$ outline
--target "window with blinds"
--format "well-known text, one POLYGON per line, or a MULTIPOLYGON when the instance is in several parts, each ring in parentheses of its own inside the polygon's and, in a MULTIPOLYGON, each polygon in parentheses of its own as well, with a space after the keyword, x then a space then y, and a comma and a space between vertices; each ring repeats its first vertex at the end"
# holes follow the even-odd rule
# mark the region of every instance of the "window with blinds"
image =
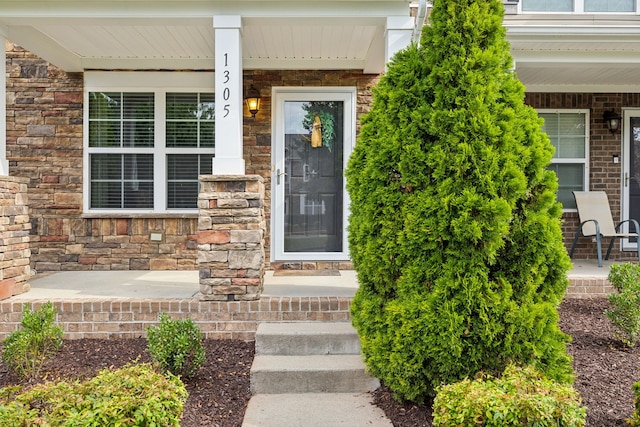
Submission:
POLYGON ((635 12, 637 8, 637 0, 549 0, 522 0, 522 12, 584 12, 588 13, 599 12, 635 12))
POLYGON ((577 209, 572 191, 584 191, 588 189, 588 111, 569 110, 567 111, 539 111, 539 115, 545 120, 543 131, 548 135, 555 150, 550 169, 556 172, 559 184, 558 193, 558 201, 562 203, 564 209, 577 209))
POLYGON ((198 175, 211 173, 215 146, 214 93, 202 93, 167 92, 161 89, 151 92, 88 92, 88 113, 89 209, 112 210, 139 210, 159 212, 174 210, 189 210, 197 208, 198 186, 198 175))

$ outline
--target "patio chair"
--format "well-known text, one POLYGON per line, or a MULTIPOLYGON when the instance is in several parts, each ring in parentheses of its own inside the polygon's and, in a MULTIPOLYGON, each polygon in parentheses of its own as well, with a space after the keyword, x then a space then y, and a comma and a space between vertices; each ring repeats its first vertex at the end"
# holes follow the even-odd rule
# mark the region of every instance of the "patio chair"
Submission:
MULTIPOLYGON (((580 225, 576 233, 569 255, 572 257, 581 232, 584 237, 595 237, 597 246, 598 266, 602 267, 601 237, 607 237, 611 238, 605 259, 608 259, 615 239, 618 238, 640 237, 640 230, 638 222, 634 219, 625 220, 614 226, 614 222, 612 216, 607 194, 603 191, 595 191, 587 192, 573 191, 579 216, 580 225), (624 233, 620 232, 621 225, 628 222, 634 225, 634 232, 624 233)), ((638 242, 638 258, 640 261, 640 242, 638 242)))

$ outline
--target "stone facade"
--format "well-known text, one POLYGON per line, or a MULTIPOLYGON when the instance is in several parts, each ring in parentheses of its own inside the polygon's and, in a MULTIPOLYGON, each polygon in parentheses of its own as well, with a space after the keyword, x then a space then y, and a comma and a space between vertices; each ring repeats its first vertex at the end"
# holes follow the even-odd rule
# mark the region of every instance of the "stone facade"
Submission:
MULTIPOLYGON (((83 75, 65 73, 18 46, 7 43, 7 154, 11 176, 28 178, 31 222, 31 267, 39 271, 77 270, 166 270, 198 268, 197 250, 198 215, 83 215, 82 197, 83 159, 83 75), (162 235, 160 240, 151 240, 151 233, 162 235)), ((273 87, 294 86, 352 86, 357 88, 357 119, 367 112, 372 100, 372 88, 380 76, 364 74, 360 71, 300 70, 245 70, 243 75, 245 88, 253 84, 260 92, 262 99, 261 109, 254 119, 247 113, 244 118, 244 156, 247 174, 262 176, 265 186, 264 212, 267 225, 271 217, 271 95, 273 87)), ((603 111, 613 109, 619 112, 624 107, 640 107, 640 94, 619 93, 611 94, 585 93, 527 93, 526 102, 533 107, 557 109, 584 108, 590 110, 590 190, 607 190, 615 219, 620 217, 621 163, 612 163, 612 155, 622 155, 621 132, 610 133, 602 120, 603 111)), ((349 262, 287 262, 271 263, 269 256, 271 238, 267 227, 265 238, 266 264, 274 268, 307 269, 343 269, 352 267, 349 262)), ((565 213, 563 227, 565 243, 569 249, 578 222, 576 213, 565 213)), ((596 258, 595 245, 583 237, 574 255, 578 258, 596 258)), ((634 253, 620 251, 616 245, 613 254, 614 259, 634 259, 634 253)))
POLYGON ((198 204, 200 214, 198 228, 198 256, 201 300, 231 301, 258 300, 263 289, 265 260, 264 239, 266 232, 266 224, 264 218, 264 179, 257 175, 246 175, 242 176, 201 176, 198 204))
MULTIPOLYGON (((83 75, 64 72, 18 46, 7 43, 7 154, 11 176, 29 178, 31 229, 31 267, 39 271, 100 270, 194 270, 198 268, 197 245, 198 215, 83 215, 83 75), (161 241, 151 240, 151 233, 161 235, 161 241)), ((367 112, 372 96, 371 89, 379 77, 356 71, 297 71, 244 71, 244 83, 247 88, 252 84, 261 91, 262 105, 256 119, 244 114, 244 154, 247 175, 261 175, 265 180, 265 218, 268 224, 270 218, 271 132, 271 87, 277 86, 357 86, 357 115, 367 112)), ((327 268, 350 267, 349 263, 322 263, 304 262, 304 268, 327 268)), ((270 237, 267 230, 265 245, 268 266, 269 261, 270 237)), ((303 263, 286 263, 288 268, 301 268, 303 263)))
POLYGON ((29 231, 31 227, 28 214, 27 179, 4 176, 0 176, 0 300, 28 291, 29 287, 27 282, 31 276, 30 264, 29 231))

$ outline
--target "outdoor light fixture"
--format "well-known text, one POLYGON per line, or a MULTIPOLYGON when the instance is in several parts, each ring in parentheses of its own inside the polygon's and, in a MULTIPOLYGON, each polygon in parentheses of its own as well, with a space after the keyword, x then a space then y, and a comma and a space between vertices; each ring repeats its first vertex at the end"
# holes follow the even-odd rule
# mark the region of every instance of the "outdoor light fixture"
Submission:
POLYGON ((253 85, 251 85, 246 94, 246 102, 248 109, 254 119, 260 108, 260 104, 261 100, 259 90, 255 89, 253 85))
POLYGON ((608 110, 603 113, 603 120, 605 121, 610 132, 614 133, 617 132, 620 127, 621 120, 621 116, 620 116, 612 110, 608 110))

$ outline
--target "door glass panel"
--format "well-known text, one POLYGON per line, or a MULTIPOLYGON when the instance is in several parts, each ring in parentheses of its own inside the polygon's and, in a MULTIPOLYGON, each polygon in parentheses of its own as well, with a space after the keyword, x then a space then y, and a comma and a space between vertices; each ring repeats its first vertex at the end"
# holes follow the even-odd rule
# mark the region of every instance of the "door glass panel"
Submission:
POLYGON ((284 198, 284 252, 341 252, 343 248, 343 211, 344 101, 285 101, 284 106, 285 123, 284 142, 285 153, 284 198))
MULTIPOLYGON (((628 192, 629 190, 629 218, 634 219, 640 219, 640 117, 630 117, 630 152, 628 192)), ((631 242, 636 242, 635 238, 628 240, 631 242)))

